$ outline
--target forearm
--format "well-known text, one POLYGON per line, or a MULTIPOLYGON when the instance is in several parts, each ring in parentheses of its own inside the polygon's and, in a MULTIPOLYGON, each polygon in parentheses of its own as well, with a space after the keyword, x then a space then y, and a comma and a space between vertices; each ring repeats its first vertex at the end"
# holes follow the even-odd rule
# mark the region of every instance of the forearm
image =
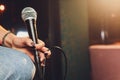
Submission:
MULTIPOLYGON (((12 41, 15 36, 13 33, 9 33, 5 38, 4 41, 4 45, 8 46, 6 47, 11 47, 12 43, 12 41)), ((7 30, 0 25, 0 43, 1 45, 3 41, 3 37, 4 37, 7 32, 8 34, 8 30, 7 30)))

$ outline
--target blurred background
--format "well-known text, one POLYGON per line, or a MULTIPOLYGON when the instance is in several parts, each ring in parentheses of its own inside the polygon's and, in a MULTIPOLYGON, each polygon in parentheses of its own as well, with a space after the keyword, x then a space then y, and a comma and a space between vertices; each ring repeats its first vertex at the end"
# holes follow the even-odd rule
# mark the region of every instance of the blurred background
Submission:
MULTIPOLYGON (((55 46, 59 46, 63 48, 67 57, 68 64, 68 72, 66 80, 91 80, 91 64, 89 51, 89 47, 90 45, 99 44, 109 44, 120 41, 120 36, 119 38, 120 30, 120 1, 118 0, 0 0, 0 25, 4 26, 6 29, 10 30, 17 35, 21 32, 22 33, 18 36, 22 36, 26 35, 27 30, 26 29, 25 23, 22 21, 21 17, 21 13, 22 9, 29 6, 34 8, 37 12, 37 23, 38 37, 45 42, 47 47, 55 46)), ((63 79, 65 64, 64 56, 62 54, 58 54, 60 53, 56 51, 55 52, 52 56, 47 62, 46 73, 46 80, 61 80, 63 79)))

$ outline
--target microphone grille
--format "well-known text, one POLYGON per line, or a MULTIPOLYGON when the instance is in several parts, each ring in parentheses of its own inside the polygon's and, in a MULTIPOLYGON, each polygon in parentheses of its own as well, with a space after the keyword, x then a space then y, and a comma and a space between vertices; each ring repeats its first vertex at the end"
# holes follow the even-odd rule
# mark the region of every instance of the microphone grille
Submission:
POLYGON ((25 21, 29 19, 35 19, 35 21, 37 17, 37 13, 33 8, 29 7, 26 7, 22 10, 21 15, 22 18, 24 22, 25 21))

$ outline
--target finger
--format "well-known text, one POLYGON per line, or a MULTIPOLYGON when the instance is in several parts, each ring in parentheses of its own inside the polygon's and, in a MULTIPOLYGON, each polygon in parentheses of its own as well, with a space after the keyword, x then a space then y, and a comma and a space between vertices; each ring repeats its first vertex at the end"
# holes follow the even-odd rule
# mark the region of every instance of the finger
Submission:
POLYGON ((46 59, 43 53, 40 52, 39 57, 40 55, 41 66, 45 66, 45 63, 46 59))
POLYGON ((39 54, 40 60, 42 63, 45 59, 45 57, 43 53, 41 52, 39 54))
POLYGON ((40 48, 42 49, 37 49, 40 51, 44 53, 45 57, 49 58, 51 54, 51 50, 50 52, 49 48, 45 47, 40 48))
POLYGON ((47 55, 46 56, 48 59, 51 55, 51 51, 49 50, 43 54, 47 55))
POLYGON ((30 47, 36 46, 35 45, 35 44, 30 38, 26 38, 25 42, 25 46, 26 45, 30 47))
POLYGON ((41 63, 41 66, 45 66, 45 63, 41 63))
POLYGON ((42 40, 38 40, 38 44, 35 44, 35 48, 38 49, 40 49, 45 46, 45 44, 42 40))
POLYGON ((51 53, 50 49, 46 47, 42 47, 41 49, 47 58, 48 57, 52 54, 51 53))

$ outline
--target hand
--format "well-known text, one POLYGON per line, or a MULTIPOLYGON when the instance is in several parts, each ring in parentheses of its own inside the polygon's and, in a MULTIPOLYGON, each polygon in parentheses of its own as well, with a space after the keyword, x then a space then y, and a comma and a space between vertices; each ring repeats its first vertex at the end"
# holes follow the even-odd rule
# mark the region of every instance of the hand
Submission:
POLYGON ((43 41, 39 40, 38 39, 38 44, 34 44, 32 40, 30 38, 26 37, 15 37, 12 41, 12 48, 23 52, 26 53, 34 62, 34 56, 32 52, 33 49, 33 45, 37 51, 38 50, 40 58, 41 63, 42 61, 41 65, 44 66, 43 60, 44 61, 47 56, 47 58, 51 55, 51 51, 46 47, 45 48, 45 43, 43 41), (47 55, 46 57, 44 56, 47 55))

